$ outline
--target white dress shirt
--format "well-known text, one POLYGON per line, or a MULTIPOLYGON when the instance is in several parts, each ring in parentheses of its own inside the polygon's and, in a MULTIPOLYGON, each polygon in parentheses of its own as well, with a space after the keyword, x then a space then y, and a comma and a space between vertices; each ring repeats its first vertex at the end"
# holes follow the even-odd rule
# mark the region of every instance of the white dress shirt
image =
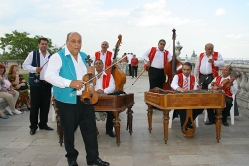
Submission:
POLYGON ((102 85, 103 81, 103 75, 107 75, 104 71, 101 76, 99 77, 101 78, 96 77, 96 81, 95 90, 96 91, 99 89, 104 90, 104 93, 112 93, 115 89, 115 82, 112 75, 111 74, 109 85, 107 88, 103 89, 102 85))
MULTIPOLYGON (((52 55, 48 63, 48 66, 45 75, 45 80, 55 86, 62 88, 69 87, 70 84, 72 80, 66 79, 59 75, 60 70, 62 66, 62 61, 59 54, 57 53, 56 53, 52 55)), ((78 54, 77 62, 75 59, 70 53, 67 47, 65 47, 65 56, 68 55, 70 55, 73 61, 74 67, 75 67, 76 75, 74 79, 75 80, 82 80, 83 77, 86 73, 87 75, 87 70, 86 66, 82 60, 82 59, 79 53, 78 54)), ((83 90, 84 90, 84 85, 83 88, 79 90, 77 90, 77 95, 81 95, 83 90)), ((68 72, 70 72, 69 70, 68 72)))
MULTIPOLYGON (((48 60, 49 55, 50 55, 48 51, 46 51, 46 53, 45 58, 43 55, 41 51, 40 50, 39 48, 40 60, 40 67, 44 66, 43 67, 43 68, 40 72, 40 80, 45 80, 44 77, 46 69, 47 69, 48 63, 46 63, 49 59, 48 60)), ((22 66, 24 70, 28 71, 30 73, 36 73, 36 68, 38 67, 34 67, 31 65, 33 60, 33 51, 29 53, 22 66)))
MULTIPOLYGON (((236 95, 238 88, 238 84, 236 80, 233 81, 233 86, 230 86, 230 92, 234 95, 236 95)), ((230 74, 229 76, 225 78, 222 76, 220 83, 225 79, 231 79, 230 74)), ((211 89, 211 83, 214 82, 216 82, 216 78, 214 78, 213 81, 208 85, 208 89, 211 89)))
MULTIPOLYGON (((157 48, 156 47, 156 52, 153 60, 151 64, 150 63, 151 67, 152 67, 160 69, 163 69, 164 67, 164 54, 165 50, 161 51, 157 48)), ((143 57, 145 61, 150 61, 148 56, 151 51, 151 48, 149 49, 144 53, 143 57)), ((167 60, 167 62, 170 62, 172 59, 172 57, 170 53, 168 53, 167 60)))
MULTIPOLYGON (((178 82, 179 78, 178 75, 175 75, 173 78, 171 85, 171 86, 175 91, 178 87, 179 88, 178 82)), ((188 79, 188 90, 190 90, 190 77, 191 76, 187 77, 188 79)), ((193 90, 196 90, 197 88, 198 83, 196 81, 194 82, 195 84, 193 90)), ((183 78, 183 84, 186 77, 182 72, 183 78)), ((182 88, 181 86, 180 88, 182 88)))
MULTIPOLYGON (((213 54, 208 57, 205 52, 203 58, 204 59, 202 59, 200 67, 200 73, 203 74, 212 74, 212 63, 209 63, 208 60, 211 59, 212 59, 213 54)), ((220 53, 218 53, 218 56, 216 61, 214 61, 214 66, 219 67, 219 68, 224 66, 224 61, 220 53)), ((200 55, 197 59, 194 71, 194 75, 197 76, 198 76, 199 72, 199 67, 200 55)))
MULTIPOLYGON (((106 60, 106 56, 107 50, 103 55, 101 51, 99 51, 100 53, 100 58, 103 62, 104 66, 104 70, 106 68, 105 64, 106 60)), ((95 53, 92 59, 91 57, 92 61, 93 59, 92 65, 94 65, 95 59, 95 53)), ((111 62, 113 62, 113 59, 114 53, 112 53, 111 62)))

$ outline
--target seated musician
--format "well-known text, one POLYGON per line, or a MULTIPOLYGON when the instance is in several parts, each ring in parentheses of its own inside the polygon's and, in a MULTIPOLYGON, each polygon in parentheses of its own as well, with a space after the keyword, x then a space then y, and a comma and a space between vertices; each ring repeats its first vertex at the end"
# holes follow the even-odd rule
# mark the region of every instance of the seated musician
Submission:
MULTIPOLYGON (((104 67, 103 61, 99 59, 97 59, 96 61, 95 59, 94 66, 98 74, 102 72, 102 74, 98 75, 96 78, 96 82, 95 91, 99 94, 108 93, 112 93, 115 89, 115 83, 113 77, 110 73, 105 73, 107 72, 103 71, 104 67)), ((106 134, 107 134, 111 137, 115 137, 115 133, 113 131, 113 123, 114 115, 112 112, 108 111, 107 112, 106 129, 106 134)))
MULTIPOLYGON (((208 86, 209 89, 218 90, 223 90, 224 94, 225 92, 226 100, 226 106, 222 112, 222 122, 224 126, 229 126, 228 122, 227 121, 227 117, 231 108, 233 104, 232 105, 233 100, 232 95, 237 93, 238 85, 236 80, 230 76, 232 70, 231 66, 226 66, 223 68, 222 75, 220 76, 215 77, 211 83, 208 86)), ((211 125, 215 123, 215 115, 214 110, 208 110, 208 114, 209 122, 204 123, 207 125, 211 125)))
MULTIPOLYGON (((173 79, 171 84, 171 88, 181 92, 185 92, 187 90, 194 90, 201 89, 201 86, 198 86, 197 81, 196 83, 195 78, 192 74, 191 76, 192 66, 193 65, 189 62, 184 62, 182 66, 182 73, 175 75, 173 79)), ((186 110, 179 110, 179 111, 181 126, 182 127, 186 119, 186 110)), ((204 111, 199 109, 193 111, 193 120, 200 114, 204 111)), ((193 129, 193 126, 192 126, 190 121, 189 120, 186 126, 186 130, 189 129, 193 129)))

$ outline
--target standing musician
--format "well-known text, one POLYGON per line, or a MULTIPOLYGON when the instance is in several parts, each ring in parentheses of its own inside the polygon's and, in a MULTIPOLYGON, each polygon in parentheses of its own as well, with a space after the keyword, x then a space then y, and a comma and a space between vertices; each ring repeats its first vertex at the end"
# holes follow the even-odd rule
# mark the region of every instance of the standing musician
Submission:
POLYGON ((53 92, 55 100, 57 100, 58 109, 60 113, 60 118, 63 131, 64 135, 64 139, 65 147, 67 153, 66 155, 69 166, 78 166, 77 162, 78 152, 75 148, 74 141, 75 137, 74 137, 76 129, 80 126, 81 133, 85 144, 87 165, 109 166, 110 164, 108 162, 102 161, 99 157, 97 137, 96 130, 96 126, 94 106, 91 104, 86 104, 81 101, 82 90, 85 90, 84 84, 85 82, 81 79, 88 73, 94 73, 94 67, 90 66, 87 72, 86 59, 87 55, 83 52, 80 52, 81 47, 82 43, 82 38, 80 34, 76 32, 72 32, 67 35, 66 47, 52 56, 48 64, 48 68, 45 74, 45 79, 53 85, 53 92))
POLYGON ((23 69, 29 72, 29 79, 31 104, 30 115, 30 134, 33 135, 35 134, 38 127, 39 125, 39 129, 52 130, 54 129, 50 127, 47 124, 50 105, 51 95, 51 89, 52 85, 45 81, 44 77, 47 67, 47 63, 50 57, 50 53, 47 51, 48 43, 48 39, 46 38, 40 38, 38 41, 38 47, 40 48, 29 53, 23 64, 23 69), (40 121, 38 124, 38 116, 40 116, 40 121))
MULTIPOLYGON (((225 92, 226 100, 226 106, 222 112, 222 122, 224 126, 229 126, 228 122, 227 121, 227 117, 231 108, 233 104, 232 105, 233 100, 232 95, 236 94, 238 89, 238 86, 237 82, 234 78, 230 76, 232 69, 232 67, 230 66, 226 66, 223 68, 222 75, 223 76, 218 76, 213 79, 213 80, 209 85, 209 89, 213 89, 214 90, 219 89, 217 90, 222 90, 225 92)), ((214 110, 208 110, 208 114, 209 122, 205 123, 206 125, 210 125, 215 123, 215 115, 214 110)))
MULTIPOLYGON (((191 75, 192 68, 192 64, 189 62, 184 62, 182 66, 182 73, 178 74, 174 76, 171 85, 172 89, 174 89, 181 92, 185 92, 187 90, 194 90, 201 89, 201 86, 198 86, 198 84, 195 80, 195 76, 191 75)), ((182 127, 186 119, 186 110, 179 110, 179 111, 181 126, 182 127)), ((203 112, 203 109, 201 110, 198 109, 193 111, 193 119, 194 121, 196 117, 203 112)), ((187 129, 193 129, 193 127, 190 122, 189 120, 186 126, 187 129)))
MULTIPOLYGON (((113 58, 113 53, 107 50, 109 47, 109 43, 107 41, 103 41, 101 44, 101 51, 99 51, 95 52, 95 56, 92 59, 94 63, 96 61, 94 60, 101 59, 103 61, 104 65, 104 67, 105 69, 111 66, 113 61, 114 63, 118 60, 114 59, 113 58)), ((105 72, 110 72, 110 69, 109 69, 105 72)))
MULTIPOLYGON (((98 74, 99 74, 96 78, 96 80, 95 91, 99 94, 103 94, 112 93, 115 89, 115 83, 113 77, 110 73, 106 73, 106 72, 102 70, 104 69, 103 67, 104 65, 102 60, 98 59, 94 61, 94 66, 98 74), (103 72, 100 75, 99 73, 103 72)), ((114 115, 112 112, 108 111, 107 112, 106 129, 106 134, 107 134, 111 137, 115 137, 116 134, 113 131, 113 123, 114 115)))
POLYGON ((200 54, 200 56, 198 57, 194 71, 194 74, 199 81, 199 84, 202 84, 202 89, 208 89, 208 86, 214 78, 218 76, 219 68, 224 66, 224 61, 220 53, 218 52, 214 52, 214 45, 210 43, 207 43, 205 46, 205 52, 200 54))
POLYGON ((165 50, 166 41, 164 39, 160 39, 158 43, 158 47, 153 47, 149 49, 144 53, 143 57, 146 64, 146 68, 148 69, 148 73, 150 86, 150 89, 152 89, 155 87, 157 87, 162 88, 164 83, 165 83, 166 77, 164 73, 164 67, 166 63, 171 61, 172 59, 172 57, 169 51, 165 50))

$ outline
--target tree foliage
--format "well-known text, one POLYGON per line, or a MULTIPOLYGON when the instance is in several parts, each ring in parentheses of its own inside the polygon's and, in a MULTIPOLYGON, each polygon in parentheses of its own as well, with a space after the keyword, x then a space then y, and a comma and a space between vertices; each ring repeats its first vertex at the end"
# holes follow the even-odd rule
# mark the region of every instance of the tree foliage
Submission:
MULTIPOLYGON (((29 37, 30 34, 26 32, 19 32, 16 30, 10 34, 6 33, 5 36, 0 38, 0 47, 3 51, 3 53, 0 58, 2 60, 8 60, 25 59, 29 53, 30 52, 36 49, 38 49, 38 39, 42 37, 42 36, 37 35, 34 37, 29 37)), ((58 51, 60 49, 56 46, 52 46, 52 40, 48 38, 49 41, 48 46, 48 50, 50 53, 54 53, 58 51)))

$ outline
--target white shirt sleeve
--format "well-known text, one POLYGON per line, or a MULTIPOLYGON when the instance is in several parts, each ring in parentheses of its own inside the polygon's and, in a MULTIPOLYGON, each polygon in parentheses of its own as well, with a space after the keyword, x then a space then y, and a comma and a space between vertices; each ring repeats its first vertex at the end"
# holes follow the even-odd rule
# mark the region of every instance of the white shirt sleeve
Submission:
POLYGON ((30 73, 36 73, 36 67, 31 66, 33 59, 33 52, 34 51, 30 52, 22 65, 23 69, 29 72, 30 73))
POLYGON ((198 57, 195 64, 194 73, 194 77, 195 75, 196 79, 199 73, 199 60, 200 56, 198 56, 198 57))
POLYGON ((59 54, 57 53, 53 54, 49 60, 47 69, 45 73, 45 80, 55 86, 62 88, 69 87, 70 84, 72 80, 69 80, 64 78, 59 75, 60 69, 62 66, 62 62, 59 54))
POLYGON ((172 59, 172 54, 171 56, 170 52, 168 52, 167 61, 168 62, 170 62, 172 59))
POLYGON ((224 61, 220 53, 218 53, 218 56, 217 61, 214 61, 214 66, 219 67, 223 67, 224 65, 224 61))
POLYGON ((179 80, 178 75, 175 75, 173 78, 173 79, 171 83, 171 88, 173 88, 175 90, 179 87, 178 82, 178 78, 179 80))
POLYGON ((115 89, 115 82, 113 77, 111 74, 109 86, 108 87, 104 89, 104 93, 112 93, 115 89))
POLYGON ((143 55, 144 60, 146 61, 150 61, 148 56, 151 50, 152 49, 148 49, 143 55))
POLYGON ((230 92, 235 95, 236 95, 238 88, 238 84, 236 80, 233 81, 233 86, 230 87, 230 92))
POLYGON ((215 77, 209 85, 208 84, 208 89, 209 89, 213 88, 211 87, 211 83, 216 82, 216 78, 215 77))

